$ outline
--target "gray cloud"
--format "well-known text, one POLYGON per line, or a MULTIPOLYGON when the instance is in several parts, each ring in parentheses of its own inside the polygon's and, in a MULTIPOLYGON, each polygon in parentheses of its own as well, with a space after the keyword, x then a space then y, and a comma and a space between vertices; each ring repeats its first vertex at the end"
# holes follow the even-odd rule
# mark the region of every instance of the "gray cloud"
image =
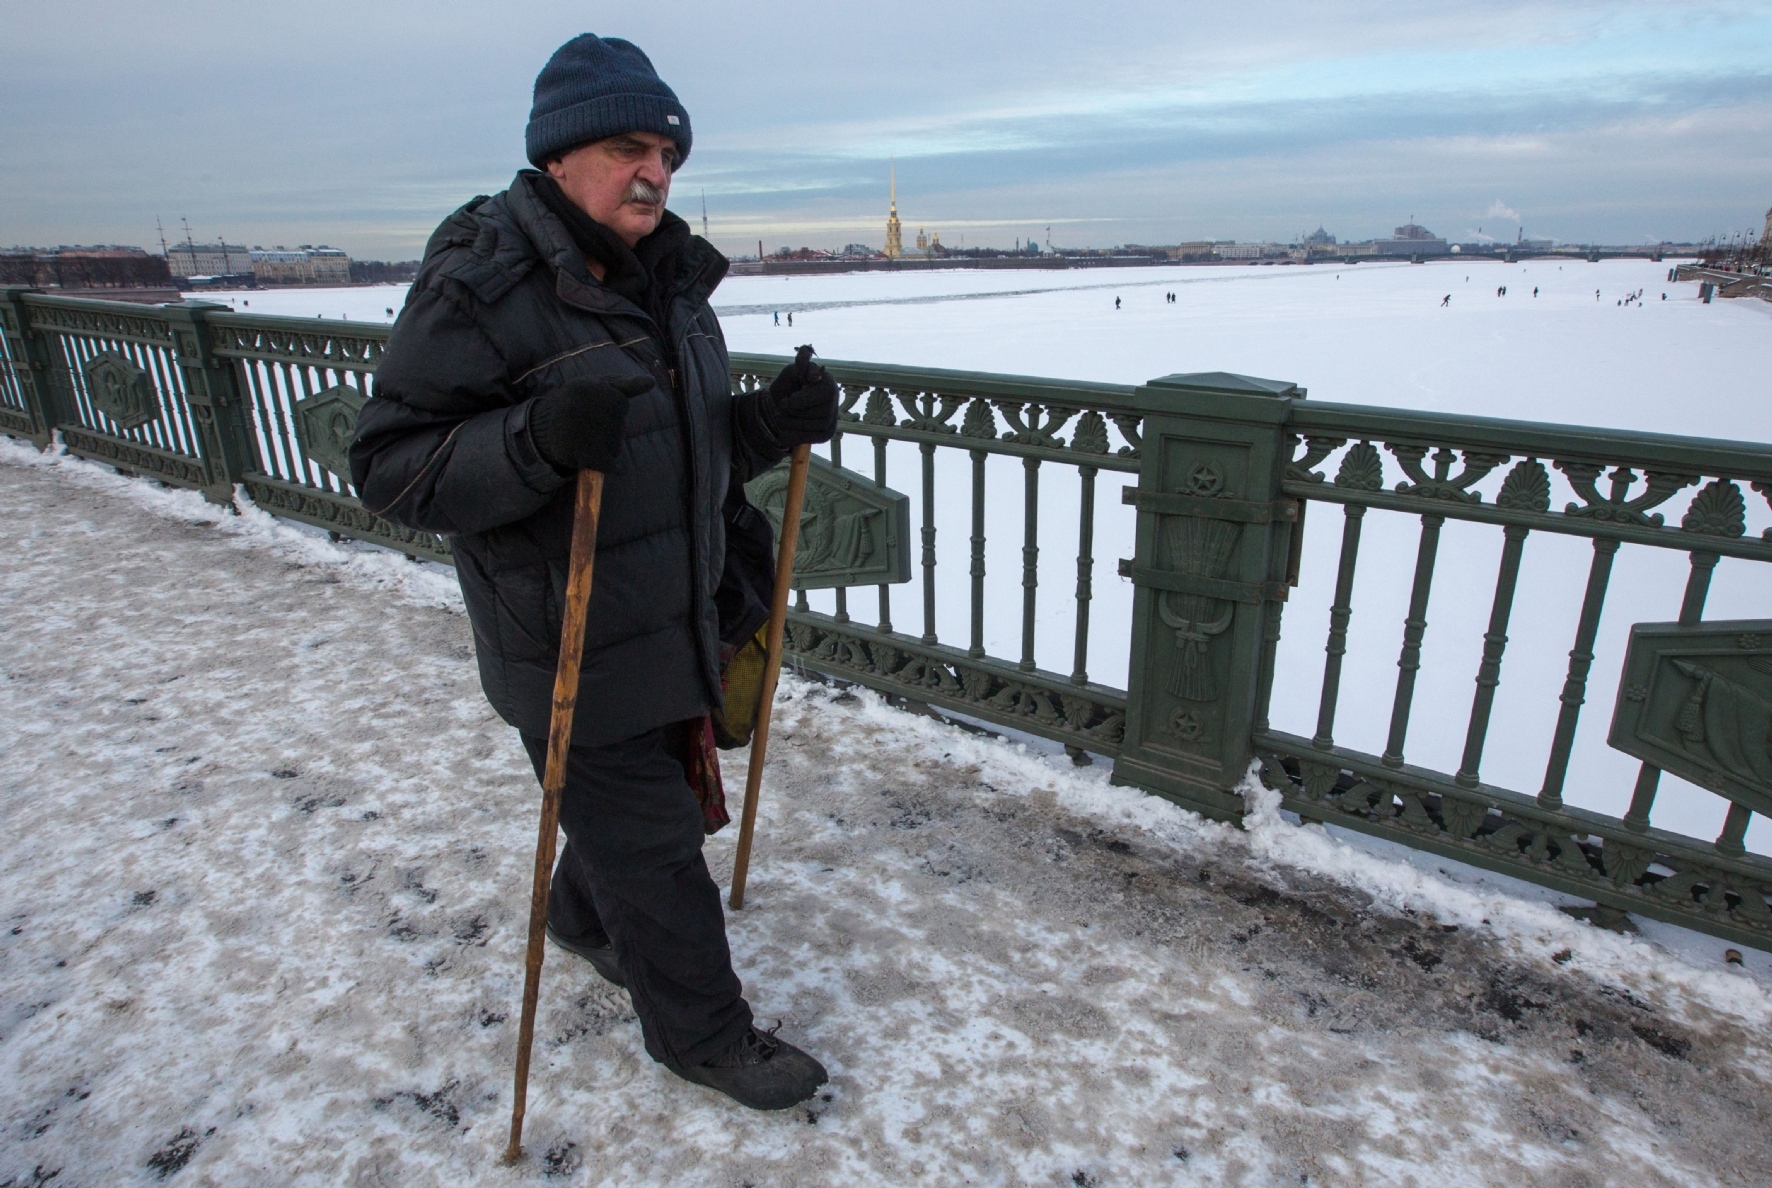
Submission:
MULTIPOLYGON (((1079 6, 1044 3, 817 5, 763 0, 747 6, 654 3, 595 30, 641 43, 695 115, 697 142, 672 204, 695 217, 705 187, 716 241, 733 251, 753 244, 880 242, 887 154, 897 155, 902 212, 908 223, 944 227, 944 241, 1003 242, 1052 223, 1054 239, 1077 244, 1290 235, 1323 222, 1349 238, 1384 232, 1409 215, 1454 234, 1484 222, 1498 194, 1527 215, 1527 233, 1611 240, 1698 236, 1751 223, 1772 193, 1772 4, 1287 3, 1252 6, 1127 2, 1105 19, 1079 6)), ((552 48, 598 14, 564 2, 491 8, 452 0, 246 5, 203 0, 172 6, 65 0, 55 5, 0 0, 0 242, 151 241, 155 217, 189 216, 197 235, 255 242, 334 242, 359 254, 413 256, 440 217, 472 194, 500 189, 519 166, 531 79, 552 48)))

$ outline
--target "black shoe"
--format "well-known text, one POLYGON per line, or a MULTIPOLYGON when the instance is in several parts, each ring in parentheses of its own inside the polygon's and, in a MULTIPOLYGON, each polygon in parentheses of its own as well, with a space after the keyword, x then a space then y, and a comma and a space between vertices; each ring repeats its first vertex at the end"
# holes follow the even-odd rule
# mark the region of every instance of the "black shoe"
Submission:
POLYGON ((702 1065, 672 1069, 685 1079, 723 1092, 744 1106, 758 1110, 783 1110, 808 1099, 829 1079, 826 1070, 816 1059, 788 1042, 752 1027, 726 1050, 702 1065))
POLYGON ((626 983, 612 946, 607 940, 600 946, 593 946, 579 941, 566 938, 557 933, 550 924, 546 926, 546 937, 557 946, 589 962, 600 976, 609 983, 625 989, 626 983))

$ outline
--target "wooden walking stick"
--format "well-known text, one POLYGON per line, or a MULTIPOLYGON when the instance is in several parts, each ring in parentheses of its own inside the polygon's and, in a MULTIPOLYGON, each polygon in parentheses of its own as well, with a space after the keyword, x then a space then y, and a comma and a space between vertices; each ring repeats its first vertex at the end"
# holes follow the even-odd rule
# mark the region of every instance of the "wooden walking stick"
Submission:
POLYGON ((523 1001, 518 1043, 511 1128, 505 1159, 512 1163, 520 1159, 528 1077, 542 966, 549 892, 556 851, 559 807, 566 774, 587 617, 604 474, 583 469, 578 473, 571 541, 568 578, 544 775, 540 825, 535 861, 523 1001))
POLYGON ((785 619, 809 463, 810 446, 802 444, 793 448, 783 514, 774 591, 766 641, 766 663, 762 680, 747 773, 745 796, 731 886, 730 905, 735 911, 742 906, 771 719, 773 697, 780 669, 785 619))

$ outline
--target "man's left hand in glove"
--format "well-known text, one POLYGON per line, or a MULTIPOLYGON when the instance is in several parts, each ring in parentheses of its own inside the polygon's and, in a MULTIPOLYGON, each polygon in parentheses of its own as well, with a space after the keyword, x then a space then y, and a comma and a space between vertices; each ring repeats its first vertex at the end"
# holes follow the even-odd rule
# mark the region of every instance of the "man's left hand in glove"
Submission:
POLYGON ((812 362, 813 348, 808 344, 797 349, 795 360, 778 375, 758 402, 758 410, 764 425, 782 448, 827 442, 834 434, 838 420, 839 390, 835 381, 824 368, 812 362))

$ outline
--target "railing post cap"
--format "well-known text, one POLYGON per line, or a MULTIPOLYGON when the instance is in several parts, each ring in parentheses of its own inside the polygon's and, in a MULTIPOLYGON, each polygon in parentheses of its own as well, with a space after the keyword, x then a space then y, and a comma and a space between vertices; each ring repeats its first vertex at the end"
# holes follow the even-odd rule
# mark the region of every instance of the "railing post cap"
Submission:
POLYGON ((1288 381, 1269 380, 1223 372, 1178 373, 1155 379, 1135 390, 1132 402, 1144 412, 1160 415, 1183 415, 1252 423, 1279 424, 1290 419, 1293 401, 1305 397, 1305 390, 1288 381))
POLYGON ((1259 378, 1232 373, 1214 372, 1177 373, 1147 381, 1147 387, 1156 387, 1299 398, 1303 398, 1307 393, 1294 382, 1259 378))

